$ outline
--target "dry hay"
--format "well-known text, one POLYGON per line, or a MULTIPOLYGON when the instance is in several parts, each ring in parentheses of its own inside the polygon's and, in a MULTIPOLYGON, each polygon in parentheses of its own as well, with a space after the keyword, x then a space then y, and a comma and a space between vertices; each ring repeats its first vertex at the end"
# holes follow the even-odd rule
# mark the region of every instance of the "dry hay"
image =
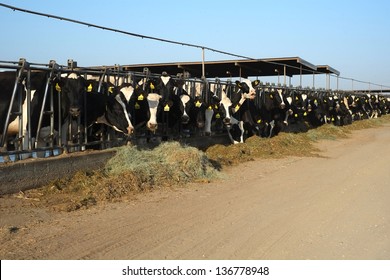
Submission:
POLYGON ((109 160, 105 168, 106 172, 110 175, 116 175, 128 172, 134 173, 141 182, 149 183, 153 186, 159 186, 172 185, 173 183, 186 182, 213 178, 216 174, 215 170, 204 153, 194 147, 182 146, 177 142, 167 142, 158 146, 152 150, 140 150, 136 147, 124 147, 118 148, 115 156, 109 160))
POLYGON ((294 134, 290 133, 281 133, 277 136, 272 138, 261 138, 254 136, 247 139, 246 142, 232 146, 215 145, 206 150, 207 156, 214 161, 218 162, 222 165, 232 165, 250 160, 254 160, 256 158, 279 158, 287 156, 311 156, 316 155, 317 150, 309 139, 305 133, 294 134))
POLYGON ((169 187, 193 181, 208 181, 218 176, 218 171, 224 166, 233 165, 258 158, 279 158, 289 156, 317 156, 319 152, 314 143, 323 139, 329 139, 333 140, 347 137, 353 130, 376 127, 390 121, 390 115, 381 118, 359 121, 347 126, 339 127, 329 124, 310 130, 306 133, 281 133, 277 136, 272 138, 260 138, 255 136, 247 139, 245 143, 227 146, 221 145, 215 145, 208 148, 205 153, 195 148, 183 146, 176 142, 166 142, 151 150, 141 150, 134 146, 125 146, 116 149, 116 155, 110 159, 104 169, 93 172, 80 172, 70 178, 60 179, 42 188, 28 191, 17 195, 17 197, 26 199, 33 205, 44 207, 48 206, 52 209, 62 211, 71 211, 86 208, 107 201, 121 201, 134 199, 135 195, 141 192, 146 192, 158 188, 169 187))
POLYGON ((155 188, 170 187, 176 184, 197 181, 208 181, 217 176, 217 172, 202 151, 192 147, 182 147, 178 142, 166 142, 151 150, 140 150, 134 146, 124 146, 116 149, 116 155, 109 160, 104 169, 93 172, 79 172, 72 177, 57 180, 42 188, 23 193, 24 198, 30 199, 33 204, 39 206, 48 206, 52 209, 62 211, 71 211, 90 207, 104 201, 119 201, 131 199, 138 193, 152 190, 155 188))

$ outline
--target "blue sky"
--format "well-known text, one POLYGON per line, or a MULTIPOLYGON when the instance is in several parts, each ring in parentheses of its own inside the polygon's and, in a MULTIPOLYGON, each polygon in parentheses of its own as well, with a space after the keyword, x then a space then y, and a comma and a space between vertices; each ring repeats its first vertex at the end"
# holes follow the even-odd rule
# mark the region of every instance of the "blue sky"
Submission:
MULTIPOLYGON (((146 1, 114 0, 110 1, 92 0, 42 1, 44 0, 22 1, 0 0, 4 4, 65 17, 131 32, 178 41, 201 45, 254 58, 284 57, 298 56, 314 64, 327 64, 341 72, 341 76, 383 85, 390 86, 390 1, 371 0, 367 1, 357 0, 351 1, 335 0, 320 1, 298 0, 291 1, 285 0, 274 1, 268 0, 212 1, 208 0, 186 1, 167 0, 163 1, 151 0, 146 1)), ((32 62, 46 63, 53 58, 60 64, 65 64, 68 58, 74 59, 82 66, 187 61, 201 61, 201 50, 158 42, 95 29, 66 22, 23 13, 0 7, 1 33, 0 60, 15 61, 22 57, 32 62)), ((207 60, 236 59, 232 57, 207 51, 205 55, 207 60)), ((340 88, 351 86, 351 81, 339 79, 340 88)), ((316 86, 324 86, 324 77, 316 77, 316 86)), ((355 82, 354 88, 368 88, 368 85, 355 82)), ((311 85, 313 77, 305 77, 303 81, 311 85)), ((293 77, 292 84, 299 85, 299 77, 293 77)), ((331 87, 336 87, 336 79, 331 78, 331 87)))

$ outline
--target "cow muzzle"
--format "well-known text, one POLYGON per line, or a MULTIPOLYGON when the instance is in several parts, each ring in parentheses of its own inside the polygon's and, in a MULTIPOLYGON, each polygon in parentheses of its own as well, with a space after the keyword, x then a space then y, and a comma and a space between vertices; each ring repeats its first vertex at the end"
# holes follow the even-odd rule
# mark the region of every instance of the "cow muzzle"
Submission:
POLYGON ((69 114, 73 117, 79 117, 80 115, 80 109, 76 107, 71 107, 69 110, 69 114))
POLYGON ((224 118, 223 121, 224 125, 230 125, 231 122, 229 121, 231 121, 230 118, 224 118))
POLYGON ((198 121, 197 123, 197 127, 200 128, 204 128, 205 126, 205 122, 201 121, 198 121))
POLYGON ((147 125, 148 129, 153 132, 155 132, 157 130, 158 126, 158 124, 156 123, 152 123, 148 122, 147 125))
POLYGON ((130 126, 128 127, 127 128, 127 134, 130 135, 134 133, 134 127, 130 126))
POLYGON ((181 123, 184 124, 188 124, 190 118, 188 117, 190 116, 184 115, 181 117, 181 123))

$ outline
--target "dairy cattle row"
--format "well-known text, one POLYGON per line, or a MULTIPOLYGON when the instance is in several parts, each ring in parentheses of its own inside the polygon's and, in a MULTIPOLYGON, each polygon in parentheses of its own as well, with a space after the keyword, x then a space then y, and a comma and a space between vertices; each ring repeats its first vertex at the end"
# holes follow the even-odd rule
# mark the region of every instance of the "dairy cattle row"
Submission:
POLYGON ((372 118, 376 118, 389 113, 390 105, 390 98, 382 95, 374 94, 359 94, 347 92, 320 91, 301 89, 279 88, 261 84, 258 80, 252 81, 245 79, 234 82, 203 82, 194 90, 194 84, 188 85, 188 81, 171 77, 164 73, 160 77, 146 80, 141 92, 149 99, 153 97, 154 106, 153 117, 153 125, 149 122, 147 127, 152 131, 168 135, 192 135, 196 134, 208 135, 226 130, 232 143, 243 143, 248 136, 256 135, 263 137, 272 137, 282 131, 289 132, 303 132, 327 123, 339 126, 350 124, 354 121, 372 118))
POLYGON ((87 75, 72 71, 63 72, 41 71, 8 71, 0 73, 0 136, 2 152, 7 150, 28 151, 41 148, 57 146, 68 150, 73 146, 82 146, 94 141, 99 141, 109 134, 126 138, 133 135, 150 139, 160 136, 164 139, 197 136, 207 136, 226 131, 232 143, 242 143, 249 136, 272 137, 282 131, 302 131, 329 123, 336 125, 346 125, 358 120, 378 117, 389 112, 390 99, 384 96, 373 94, 357 94, 284 88, 279 88, 261 84, 258 80, 252 81, 245 79, 234 82, 227 82, 187 79, 181 76, 171 76, 164 72, 160 75, 134 76, 130 79, 112 80, 104 79, 104 75, 87 75))

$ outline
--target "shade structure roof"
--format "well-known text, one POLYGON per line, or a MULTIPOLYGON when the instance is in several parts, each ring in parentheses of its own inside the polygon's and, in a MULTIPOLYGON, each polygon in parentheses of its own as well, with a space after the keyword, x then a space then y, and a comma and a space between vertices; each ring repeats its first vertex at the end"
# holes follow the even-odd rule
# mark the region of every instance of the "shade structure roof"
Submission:
MULTIPOLYGON (((238 77, 281 76, 285 75, 289 76, 309 74, 328 73, 332 73, 339 75, 338 71, 326 65, 321 67, 319 72, 317 66, 299 57, 286 57, 282 58, 250 59, 235 60, 204 61, 205 77, 208 78, 220 77, 218 78, 238 77)), ((164 71, 171 75, 175 75, 178 73, 189 72, 194 77, 202 77, 202 64, 201 60, 196 62, 182 62, 160 63, 125 65, 122 66, 123 70, 128 71, 142 72, 147 67, 151 73, 161 74, 164 71)))
POLYGON ((334 74, 338 76, 340 75, 340 72, 328 65, 317 65, 317 72, 320 73, 330 74, 334 74))

